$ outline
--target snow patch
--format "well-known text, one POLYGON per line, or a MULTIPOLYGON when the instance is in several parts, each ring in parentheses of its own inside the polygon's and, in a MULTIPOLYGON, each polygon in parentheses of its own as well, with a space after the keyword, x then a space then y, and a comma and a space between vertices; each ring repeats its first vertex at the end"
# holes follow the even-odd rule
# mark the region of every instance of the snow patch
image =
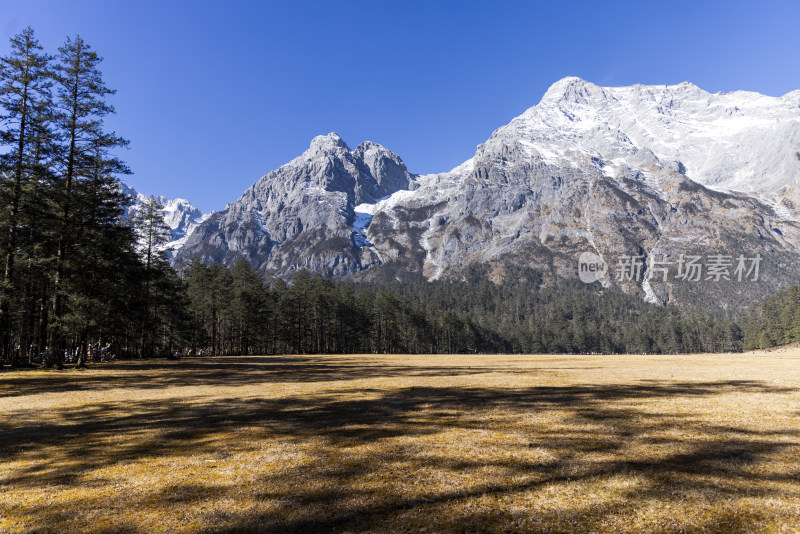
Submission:
POLYGON ((366 230, 374 216, 370 213, 361 211, 355 211, 355 218, 352 227, 354 234, 355 245, 359 247, 371 247, 374 245, 368 241, 366 235, 366 230))
POLYGON ((656 304, 661 304, 660 300, 656 296, 653 290, 648 276, 645 276, 642 282, 642 288, 645 294, 645 302, 656 304))
POLYGON ((268 234, 268 231, 265 226, 263 222, 262 214, 256 210, 254 209, 253 208, 252 213, 254 220, 264 234, 268 234))
POLYGON ((152 198, 156 199, 163 208, 162 214, 165 224, 171 229, 171 239, 162 248, 170 255, 183 246, 197 227, 215 212, 203 213, 186 199, 181 198, 169 199, 163 196, 149 196, 138 192, 124 183, 120 183, 120 190, 127 195, 133 197, 134 201, 128 209, 126 216, 130 217, 136 214, 145 202, 152 198))

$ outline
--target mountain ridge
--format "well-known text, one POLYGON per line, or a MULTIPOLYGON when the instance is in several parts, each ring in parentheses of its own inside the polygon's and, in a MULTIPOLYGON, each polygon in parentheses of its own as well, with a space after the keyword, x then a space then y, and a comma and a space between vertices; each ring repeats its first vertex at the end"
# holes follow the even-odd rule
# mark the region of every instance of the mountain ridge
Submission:
MULTIPOLYGON (((800 174, 800 106, 795 105, 795 92, 777 98, 746 92, 711 94, 688 82, 664 86, 601 87, 576 77, 567 77, 553 84, 538 103, 493 132, 469 160, 446 173, 411 175, 398 155, 376 143, 363 142, 353 150, 335 133, 315 137, 302 155, 262 177, 224 210, 204 221, 176 254, 176 266, 184 265, 192 259, 230 264, 243 258, 269 276, 288 277, 301 268, 336 276, 423 276, 430 279, 453 274, 475 262, 488 264, 512 258, 560 277, 575 276, 576 254, 586 249, 608 256, 613 253, 673 257, 689 252, 690 244, 724 251, 727 242, 744 243, 742 253, 779 252, 788 260, 800 254, 797 193, 800 174)), ((663 303, 675 300, 674 284, 652 285, 608 278, 600 281, 663 303)), ((772 285, 781 285, 792 269, 773 273, 772 285)))

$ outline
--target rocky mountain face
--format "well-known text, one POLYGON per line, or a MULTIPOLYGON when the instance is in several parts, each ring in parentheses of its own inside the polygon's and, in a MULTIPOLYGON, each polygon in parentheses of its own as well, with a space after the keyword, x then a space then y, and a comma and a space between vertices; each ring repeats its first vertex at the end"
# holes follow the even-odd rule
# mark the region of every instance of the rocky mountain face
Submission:
POLYGON ((176 255, 175 264, 181 265, 194 258, 204 261, 232 264, 243 257, 266 273, 284 276, 303 268, 334 275, 354 274, 381 262, 365 244, 359 230, 361 222, 354 210, 356 205, 375 202, 396 192, 416 188, 416 177, 409 173, 399 157, 378 144, 366 142, 351 150, 337 134, 314 137, 308 150, 298 158, 262 177, 237 200, 199 226, 176 255))
POLYGON ((599 283, 635 293, 653 302, 689 302, 696 293, 737 306, 797 279, 800 250, 797 192, 800 181, 800 91, 776 99, 746 92, 710 94, 692 85, 603 88, 576 78, 566 78, 553 85, 538 104, 493 133, 470 160, 447 173, 411 176, 398 156, 374 143, 363 143, 352 152, 336 134, 317 137, 302 156, 263 177, 236 201, 201 224, 175 256, 179 266, 190 259, 231 264, 243 257, 267 274, 287 277, 300 267, 332 275, 393 279, 420 275, 430 279, 458 275, 470 265, 482 264, 492 277, 502 277, 506 262, 532 266, 553 277, 577 277, 579 254, 590 251, 609 265, 599 283), (706 269, 696 278, 683 272, 686 257, 700 257, 706 269), (757 283, 735 269, 746 263, 752 279, 754 262, 759 264, 757 283), (717 262, 717 269, 708 274, 707 261, 717 262), (633 273, 626 262, 639 265, 633 273))
POLYGON ((198 208, 190 204, 188 200, 180 198, 168 199, 163 196, 149 197, 124 184, 121 184, 123 193, 133 198, 134 202, 128 209, 128 215, 133 215, 140 209, 144 202, 150 198, 155 198, 163 208, 164 221, 171 230, 171 239, 165 246, 169 256, 173 255, 174 251, 182 247, 188 236, 211 214, 205 214, 198 208))

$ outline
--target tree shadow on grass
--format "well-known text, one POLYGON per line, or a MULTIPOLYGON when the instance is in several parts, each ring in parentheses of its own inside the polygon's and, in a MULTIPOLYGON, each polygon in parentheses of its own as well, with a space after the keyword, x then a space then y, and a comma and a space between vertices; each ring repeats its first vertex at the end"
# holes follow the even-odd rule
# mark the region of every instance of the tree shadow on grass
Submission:
MULTIPOLYGON (((466 530, 468 525, 482 525, 486 531, 549 529, 555 531, 599 530, 605 522, 636 511, 636 501, 679 502, 676 491, 685 486, 713 503, 745 495, 751 498, 776 498, 787 492, 800 497, 799 471, 782 468, 759 472, 758 466, 799 446, 797 428, 754 429, 745 425, 712 425, 693 415, 646 411, 638 403, 662 399, 705 399, 724 394, 781 395, 795 392, 753 380, 721 381, 530 387, 526 388, 420 387, 384 390, 368 389, 328 392, 279 398, 126 400, 55 410, 55 419, 35 419, 22 427, 5 424, 0 451, 2 459, 36 458, 32 465, 6 471, 0 478, 1 486, 20 488, 51 484, 70 486, 84 484, 86 475, 104 467, 165 458, 217 458, 223 461, 252 452, 260 440, 279 444, 294 443, 310 460, 248 483, 257 501, 278 503, 271 513, 232 511, 214 519, 213 530, 221 532, 295 532, 393 530, 400 524, 450 531, 466 530), (558 487, 570 488, 610 484, 620 475, 636 482, 610 497, 526 513, 510 505, 514 499, 558 487), (469 456, 430 440, 452 434, 471 446, 469 456), (475 480, 453 488, 424 482, 430 473, 452 481, 469 474, 475 480), (525 416, 559 413, 558 424, 530 422, 525 416), (415 491, 400 489, 406 476, 420 481, 415 491), (654 454, 639 457, 631 446, 653 446, 654 454)), ((153 499, 165 506, 238 496, 236 487, 188 481, 153 490, 153 499)), ((706 528, 726 524, 731 532, 753 530, 764 518, 756 512, 742 514, 723 508, 692 526, 706 528)), ((49 510, 28 510, 47 522, 49 510)), ((670 525, 655 524, 654 530, 670 531, 670 525)), ((198 471, 214 468, 200 465, 198 471)))
POLYGON ((282 382, 318 382, 401 376, 440 377, 480 374, 490 372, 502 372, 508 374, 521 374, 533 372, 536 368, 504 368, 488 365, 438 366, 384 364, 379 360, 372 362, 366 359, 355 359, 333 356, 290 356, 217 357, 205 359, 151 360, 94 364, 87 370, 41 371, 21 371, 11 375, 0 374, 0 398, 49 393, 104 390, 116 388, 134 387, 144 389, 160 389, 181 386, 235 386, 282 382), (92 373, 93 368, 105 373, 92 373))
MULTIPOLYGON (((795 389, 777 387, 750 380, 730 380, 711 382, 667 382, 646 384, 547 386, 509 389, 469 387, 413 387, 385 392, 371 389, 267 399, 254 397, 206 402, 191 402, 177 397, 152 401, 103 402, 73 410, 68 407, 57 409, 59 417, 30 423, 20 428, 5 425, 0 454, 7 459, 19 451, 54 445, 85 444, 87 437, 122 433, 138 429, 158 431, 160 443, 166 446, 172 441, 199 439, 208 434, 255 425, 263 427, 274 435, 326 437, 333 445, 343 440, 365 441, 439 431, 450 426, 479 429, 486 427, 486 422, 469 414, 490 409, 510 410, 515 413, 547 409, 570 409, 574 421, 602 423, 608 429, 615 429, 615 435, 638 434, 642 425, 633 421, 639 416, 663 426, 666 415, 607 408, 607 402, 680 397, 703 397, 733 391, 740 393, 790 393, 795 389), (416 419, 423 411, 428 420, 422 423, 416 419), (361 393, 369 398, 356 398, 361 393)), ((714 428, 716 432, 762 435, 762 432, 729 426, 714 428)), ((138 458, 136 454, 125 453, 118 459, 129 460, 138 458)), ((9 413, 6 421, 12 422, 15 414, 9 413)))

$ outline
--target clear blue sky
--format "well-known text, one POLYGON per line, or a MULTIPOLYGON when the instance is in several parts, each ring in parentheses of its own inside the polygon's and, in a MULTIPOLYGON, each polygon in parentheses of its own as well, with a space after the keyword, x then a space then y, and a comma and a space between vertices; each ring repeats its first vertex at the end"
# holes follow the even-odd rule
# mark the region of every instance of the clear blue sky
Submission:
POLYGON ((304 152, 313 136, 336 130, 352 148, 368 138, 398 153, 413 173, 444 172, 468 159, 493 130, 538 102, 550 83, 572 74, 601 85, 660 84, 690 81, 711 92, 747 89, 775 96, 800 88, 800 3, 796 0, 749 2, 732 1, 646 2, 424 2, 174 1, 0 0, 0 55, 9 53, 8 38, 29 24, 52 53, 67 35, 79 34, 106 59, 102 65, 107 84, 119 92, 111 99, 118 113, 106 123, 132 143, 121 155, 135 173, 125 180, 143 193, 185 197, 205 210, 222 208, 262 175, 304 152))

